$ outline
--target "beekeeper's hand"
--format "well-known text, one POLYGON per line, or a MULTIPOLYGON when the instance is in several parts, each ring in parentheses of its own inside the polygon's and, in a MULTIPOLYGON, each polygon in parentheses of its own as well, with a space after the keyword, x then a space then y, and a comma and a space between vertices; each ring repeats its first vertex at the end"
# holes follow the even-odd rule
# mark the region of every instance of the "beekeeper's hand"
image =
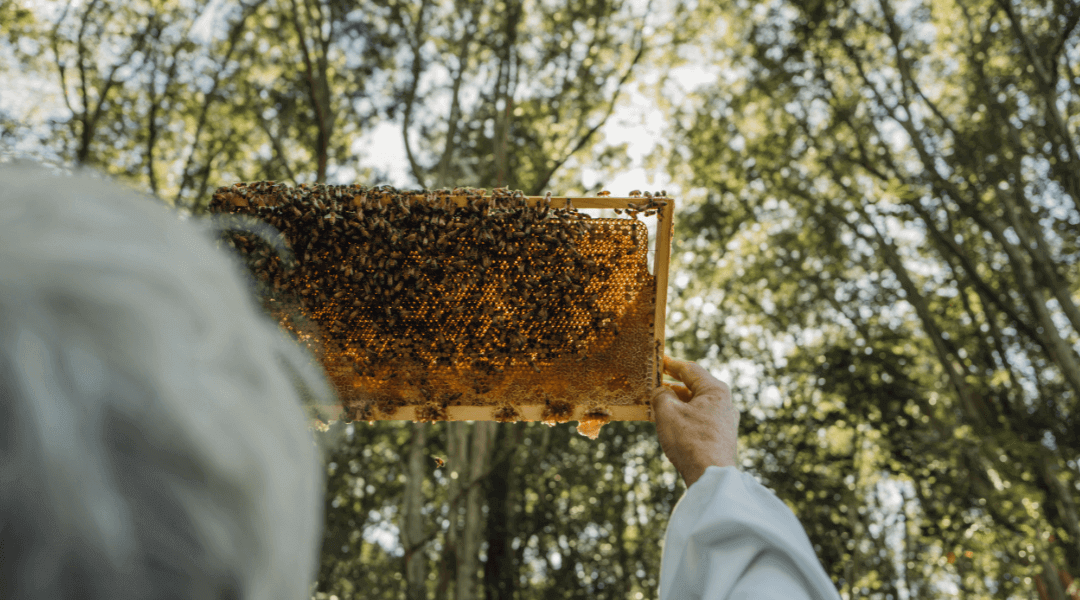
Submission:
POLYGON ((663 385, 654 390, 652 397, 652 410, 661 447, 683 478, 688 487, 701 477, 708 466, 736 466, 738 424, 740 417, 732 402, 729 386, 711 375, 696 363, 664 357, 664 372, 682 383, 663 385))

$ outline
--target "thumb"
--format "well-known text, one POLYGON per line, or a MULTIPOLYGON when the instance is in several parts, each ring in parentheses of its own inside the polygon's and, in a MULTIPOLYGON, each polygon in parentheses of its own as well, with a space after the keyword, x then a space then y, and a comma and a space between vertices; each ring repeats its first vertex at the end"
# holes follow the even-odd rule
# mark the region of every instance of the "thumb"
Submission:
POLYGON ((676 413, 683 408, 684 403, 680 401, 675 391, 667 386, 661 385, 653 390, 651 401, 654 422, 655 421, 665 420, 676 413))

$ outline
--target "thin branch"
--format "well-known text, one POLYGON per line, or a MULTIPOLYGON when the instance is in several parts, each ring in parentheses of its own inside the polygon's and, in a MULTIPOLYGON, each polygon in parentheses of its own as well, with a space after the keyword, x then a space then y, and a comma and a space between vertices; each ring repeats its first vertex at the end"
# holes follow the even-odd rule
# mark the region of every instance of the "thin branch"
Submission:
MULTIPOLYGON (((182 178, 179 186, 174 204, 179 206, 184 191, 191 182, 191 173, 197 148, 208 119, 209 111, 212 105, 217 98, 217 91, 228 64, 246 25, 246 21, 263 2, 259 0, 253 4, 245 6, 245 10, 238 21, 231 27, 228 38, 228 45, 218 68, 214 69, 211 78, 212 83, 210 90, 206 92, 197 122, 195 131, 191 145, 191 149, 182 172, 182 178)), ((193 202, 198 202, 197 196, 193 202)))
POLYGON ((562 158, 557 161, 537 183, 530 192, 531 195, 540 195, 548 185, 554 175, 575 153, 584 148, 601 127, 606 123, 615 110, 619 98, 625 84, 631 76, 635 67, 644 55, 646 50, 646 43, 641 29, 636 33, 637 43, 637 49, 630 64, 620 78, 615 91, 604 115, 600 121, 590 128, 584 134, 571 149, 563 153, 562 158))
MULTIPOLYGON (((470 19, 470 26, 464 31, 459 40, 460 48, 457 56, 458 66, 457 72, 454 77, 452 89, 452 99, 448 121, 448 128, 443 153, 436 169, 436 175, 435 188, 448 187, 448 173, 454 149, 454 139, 456 135, 460 118, 460 88, 464 78, 469 58, 471 46, 471 41, 477 29, 475 19, 470 19)), ((474 15, 473 11, 469 11, 470 18, 474 15)))
POLYGON ((1013 31, 1020 42, 1024 52, 1028 60, 1041 80, 1044 86, 1049 86, 1053 84, 1053 79, 1042 63, 1038 53, 1030 39, 1024 32, 1022 25, 1012 6, 1011 0, 996 0, 996 2, 1003 10, 1011 23, 1013 31))
MULTIPOLYGON (((157 112, 159 100, 154 92, 157 83, 158 71, 155 65, 151 70, 150 80, 148 86, 150 94, 147 121, 146 156, 145 160, 149 184, 151 192, 154 196, 158 196, 158 185, 154 165, 154 149, 158 135, 157 112)), ((174 64, 179 61, 174 59, 174 64)))
POLYGON ((423 170, 416 160, 412 150, 409 136, 412 114, 418 88, 420 75, 423 69, 420 40, 423 33, 424 15, 430 0, 423 0, 419 8, 410 43, 413 51, 413 58, 411 68, 412 81, 406 92, 406 103, 402 127, 404 146, 413 176, 422 188, 427 188, 423 174, 423 170))
POLYGON ((261 116, 260 111, 259 123, 261 127, 270 139, 271 143, 279 162, 290 180, 295 183, 298 183, 296 176, 289 165, 289 161, 287 160, 285 151, 278 136, 271 130, 269 121, 261 116))
POLYGON ((97 0, 93 0, 87 7, 82 16, 76 40, 77 56, 77 64, 80 80, 80 91, 82 102, 80 141, 76 154, 77 162, 82 164, 88 154, 89 139, 90 135, 88 122, 89 106, 89 85, 86 74, 86 48, 84 43, 85 31, 89 22, 89 15, 97 4, 97 0))
MULTIPOLYGON (((306 39, 306 29, 301 22, 299 8, 295 0, 291 0, 293 16, 292 23, 297 33, 304 65, 306 80, 308 84, 308 91, 316 117, 318 134, 316 143, 317 171, 316 182, 321 183, 325 182, 327 166, 327 151, 329 136, 327 114, 328 107, 324 103, 329 104, 329 98, 323 98, 315 78, 314 68, 306 39)), ((305 5, 310 21, 311 15, 310 6, 306 0, 305 5)), ((326 74, 325 69, 321 74, 324 81, 326 74)), ((316 28, 320 27, 316 23, 316 28)))
POLYGON ((73 0, 68 0, 63 9, 52 30, 51 38, 51 42, 55 60, 59 75, 61 91, 66 106, 74 118, 75 112, 69 99, 66 81, 66 67, 61 55, 59 40, 60 39, 59 30, 68 13, 72 5, 73 0))
POLYGON ((893 13, 888 4, 888 0, 879 0, 883 11, 889 31, 889 37, 892 42, 897 66, 902 79, 901 86, 904 91, 904 107, 910 105, 910 100, 906 93, 906 89, 910 86, 913 91, 939 120, 944 128, 953 136, 954 140, 960 140, 960 134, 950 121, 942 112, 936 104, 930 100, 924 92, 912 73, 911 66, 911 61, 905 59, 900 45, 901 35, 899 26, 895 21, 893 13))
POLYGON ((1080 7, 1074 1, 1068 4, 1070 9, 1065 25, 1059 38, 1051 49, 1047 55, 1050 64, 1056 65, 1059 56, 1061 56, 1065 45, 1076 29, 1077 25, 1080 24, 1080 7))
POLYGON ((195 21, 190 19, 175 52, 172 57, 172 63, 167 71, 163 93, 159 96, 156 92, 156 88, 158 72, 156 58, 151 64, 152 72, 149 87, 149 94, 150 104, 148 118, 148 123, 146 163, 148 177, 151 190, 154 195, 158 196, 158 185, 154 163, 154 154, 158 133, 157 113, 159 109, 160 102, 168 93, 174 82, 180 61, 179 53, 185 41, 189 39, 190 33, 195 21))
MULTIPOLYGON (((134 39, 123 57, 112 65, 99 92, 96 106, 91 110, 89 98, 89 83, 87 79, 87 49, 84 42, 86 26, 89 20, 89 16, 97 2, 94 0, 83 15, 83 20, 78 36, 79 67, 83 100, 82 115, 83 125, 80 138, 80 144, 76 157, 78 164, 85 164, 89 158, 91 142, 106 105, 109 93, 117 82, 116 76, 121 67, 125 66, 142 50, 150 31, 153 21, 153 15, 148 17, 146 25, 134 39)), ((107 22, 112 16, 105 16, 102 22, 107 22)))
MULTIPOLYGON (((1080 367, 1073 352, 1061 339, 1045 305, 1043 297, 1031 268, 1005 237, 1005 227, 995 219, 991 219, 976 203, 967 201, 955 184, 937 172, 933 155, 927 149, 918 129, 910 120, 900 120, 895 113, 897 106, 889 107, 876 89, 871 86, 881 105, 889 111, 891 117, 904 128, 931 179, 934 187, 939 189, 952 198, 966 215, 992 234, 1003 247, 1020 282, 1026 291, 1022 296, 1042 327, 1043 333, 1035 337, 1052 359, 1059 364, 1064 375, 1076 393, 1080 396, 1080 367)), ((868 85, 869 81, 858 58, 849 53, 859 73, 868 85)), ((908 106, 902 106, 909 114, 908 106)))
POLYGON ((1029 63, 1034 69, 1040 81, 1039 89, 1044 100, 1046 110, 1062 144, 1066 147, 1073 165, 1080 164, 1080 155, 1063 119, 1057 108, 1056 88, 1057 78, 1056 59, 1054 63, 1055 67, 1052 72, 1041 62, 1039 54, 1030 39, 1024 32, 1022 25, 1013 8, 1010 0, 997 0, 997 4, 1001 7, 1008 17, 1017 38, 1020 42, 1029 63))
MULTIPOLYGON (((199 198, 206 198, 209 186, 209 177, 211 172, 214 159, 225 143, 219 141, 216 148, 211 146, 208 159, 201 171, 198 191, 195 197, 197 202, 199 198)), ((192 210, 192 214, 200 214, 206 209, 208 202, 198 205, 193 205, 192 210)))

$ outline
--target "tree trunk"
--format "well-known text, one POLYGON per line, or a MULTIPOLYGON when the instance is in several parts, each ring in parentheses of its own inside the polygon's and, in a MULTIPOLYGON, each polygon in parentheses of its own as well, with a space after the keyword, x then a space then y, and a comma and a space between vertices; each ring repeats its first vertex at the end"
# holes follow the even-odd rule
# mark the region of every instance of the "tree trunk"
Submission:
POLYGON ((515 459, 522 429, 518 426, 503 425, 499 430, 498 441, 494 444, 499 450, 499 459, 488 476, 487 557, 484 568, 485 600, 513 600, 517 571, 512 541, 515 534, 514 492, 518 488, 516 475, 517 463, 515 459))
POLYGON ((1068 570, 1080 574, 1080 521, 1072 491, 1068 489, 1058 476, 1060 460, 1056 453, 1046 448, 1040 444, 1037 450, 1040 456, 1037 462, 1040 479, 1036 481, 1037 486, 1045 492, 1043 509, 1051 525, 1066 531, 1071 543, 1061 543, 1065 553, 1068 570))
MULTIPOLYGON (((456 600, 474 600, 477 596, 477 580, 479 561, 479 552, 483 532, 482 510, 483 494, 481 481, 486 473, 492 452, 492 439, 496 431, 494 422, 485 421, 472 424, 472 441, 469 456, 465 517, 459 541, 456 600)), ((459 467, 464 472, 464 464, 459 467)))
POLYGON ((1041 561, 1042 571, 1041 575, 1035 576, 1036 587, 1041 600, 1070 600, 1066 593, 1059 574, 1058 570, 1049 558, 1043 557, 1041 561))
POLYGON ((322 11, 330 9, 317 5, 313 8, 311 2, 305 1, 303 14, 307 14, 306 23, 301 20, 302 12, 296 1, 292 0, 292 22, 297 35, 304 67, 304 75, 307 85, 308 96, 315 114, 316 136, 314 151, 317 165, 316 183, 325 183, 328 165, 328 151, 336 117, 332 110, 328 66, 329 43, 334 37, 334 20, 325 17, 322 11), (309 26, 313 32, 309 43, 307 32, 309 26))
POLYGON ((408 470, 405 490, 403 539, 407 590, 406 599, 411 600, 421 600, 426 598, 426 578, 423 545, 424 537, 423 516, 421 512, 423 501, 424 458, 427 451, 425 436, 425 423, 414 423, 408 461, 408 470))
POLYGON ((461 526, 460 521, 461 507, 464 503, 461 496, 465 487, 466 472, 465 467, 468 463, 468 444, 469 423, 454 421, 447 423, 447 464, 450 473, 447 492, 449 507, 447 518, 447 527, 441 562, 437 598, 448 598, 451 585, 455 584, 459 560, 461 554, 459 540, 461 526))

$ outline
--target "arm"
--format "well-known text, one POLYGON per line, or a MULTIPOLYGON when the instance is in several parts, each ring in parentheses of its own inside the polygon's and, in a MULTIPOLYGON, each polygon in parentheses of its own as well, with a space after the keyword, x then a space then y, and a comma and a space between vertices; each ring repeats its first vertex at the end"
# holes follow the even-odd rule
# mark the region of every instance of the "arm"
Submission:
POLYGON ((653 397, 653 411, 662 448, 689 486, 687 492, 675 508, 667 529, 660 579, 660 600, 702 599, 773 598, 786 600, 839 598, 832 583, 821 566, 802 527, 788 507, 752 477, 736 469, 738 412, 734 409, 729 388, 694 363, 665 359, 665 370, 685 384, 658 388, 653 397))

